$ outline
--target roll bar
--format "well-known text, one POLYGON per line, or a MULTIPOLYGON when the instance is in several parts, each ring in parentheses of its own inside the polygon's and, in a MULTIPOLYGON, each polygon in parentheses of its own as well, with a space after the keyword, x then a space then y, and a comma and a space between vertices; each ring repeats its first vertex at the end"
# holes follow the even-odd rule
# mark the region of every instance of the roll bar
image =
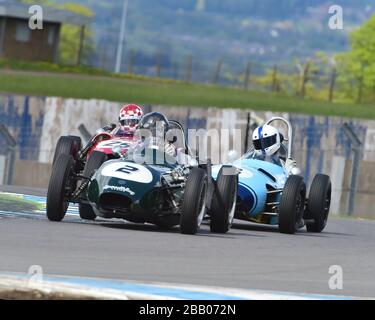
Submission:
POLYGON ((275 121, 280 121, 284 123, 287 126, 288 130, 288 138, 284 137, 284 140, 288 142, 288 158, 291 158, 292 152, 292 144, 293 130, 291 125, 289 121, 282 117, 274 117, 270 119, 264 124, 268 125, 275 121))

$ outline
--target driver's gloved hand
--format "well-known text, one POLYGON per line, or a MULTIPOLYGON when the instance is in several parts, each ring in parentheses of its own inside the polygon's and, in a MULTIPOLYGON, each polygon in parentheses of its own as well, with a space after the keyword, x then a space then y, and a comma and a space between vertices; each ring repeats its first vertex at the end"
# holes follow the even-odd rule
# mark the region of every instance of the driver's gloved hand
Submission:
POLYGON ((109 132, 115 129, 116 128, 116 124, 110 123, 112 124, 109 124, 103 127, 102 129, 107 132, 109 132))
POLYGON ((293 175, 297 175, 301 174, 301 170, 298 168, 297 163, 293 158, 288 158, 285 163, 285 167, 288 172, 293 175))
POLYGON ((165 153, 172 157, 175 157, 176 155, 176 148, 173 144, 169 143, 166 143, 164 149, 165 153))

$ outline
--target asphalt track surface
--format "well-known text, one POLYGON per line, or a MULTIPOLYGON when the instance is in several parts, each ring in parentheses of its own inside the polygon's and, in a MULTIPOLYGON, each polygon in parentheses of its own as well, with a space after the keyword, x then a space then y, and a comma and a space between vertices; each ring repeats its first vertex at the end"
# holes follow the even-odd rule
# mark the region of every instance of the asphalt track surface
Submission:
POLYGON ((152 225, 138 225, 116 220, 100 220, 93 223, 83 222, 77 217, 69 215, 62 223, 49 222, 43 215, 28 216, 0 214, 0 272, 27 272, 31 265, 41 265, 45 274, 131 280, 228 287, 237 288, 364 297, 375 297, 375 221, 346 220, 331 218, 325 231, 320 234, 308 233, 304 230, 294 235, 281 235, 275 227, 260 225, 237 221, 229 233, 222 235, 210 233, 208 225, 204 225, 196 236, 180 235, 178 228, 166 232, 152 225), (343 290, 330 290, 328 286, 329 275, 328 270, 331 265, 340 265, 343 270, 343 290))

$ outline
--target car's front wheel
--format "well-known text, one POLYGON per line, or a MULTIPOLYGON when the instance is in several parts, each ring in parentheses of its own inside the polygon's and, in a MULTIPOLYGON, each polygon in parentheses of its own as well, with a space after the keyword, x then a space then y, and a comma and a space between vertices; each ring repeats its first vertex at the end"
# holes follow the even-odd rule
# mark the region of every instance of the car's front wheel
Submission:
POLYGON ((291 175, 288 179, 284 187, 281 197, 279 209, 279 232, 289 234, 294 234, 299 227, 302 220, 305 206, 306 198, 306 187, 304 182, 303 177, 296 175, 291 175))
POLYGON ((211 232, 220 233, 225 233, 229 230, 234 218, 237 197, 238 183, 238 176, 236 172, 234 167, 230 166, 223 166, 220 170, 217 178, 216 187, 214 191, 211 208, 211 217, 210 226, 211 232))
POLYGON ((55 163, 57 159, 61 154, 70 155, 75 159, 77 158, 77 155, 81 148, 82 144, 80 137, 74 136, 61 136, 58 141, 56 147, 53 159, 53 164, 55 163))
POLYGON ((208 183, 207 175, 205 170, 198 168, 193 168, 190 173, 187 180, 184 195, 181 211, 180 224, 180 229, 181 233, 186 234, 195 234, 200 226, 203 220, 206 210, 206 194, 208 183))
POLYGON ((73 175, 74 171, 74 160, 72 156, 65 154, 61 154, 56 160, 53 167, 48 189, 47 196, 46 210, 47 218, 52 221, 61 221, 65 216, 69 203, 68 199, 74 190, 76 186, 76 181, 73 175))

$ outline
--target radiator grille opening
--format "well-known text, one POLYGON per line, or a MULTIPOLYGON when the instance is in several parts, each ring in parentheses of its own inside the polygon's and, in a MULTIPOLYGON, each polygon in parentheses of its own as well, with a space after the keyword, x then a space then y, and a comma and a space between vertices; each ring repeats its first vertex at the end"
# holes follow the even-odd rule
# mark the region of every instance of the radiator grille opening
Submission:
POLYGON ((132 200, 126 196, 114 193, 105 193, 100 196, 99 203, 100 207, 104 209, 114 210, 117 209, 130 209, 130 206, 132 202, 132 200))

